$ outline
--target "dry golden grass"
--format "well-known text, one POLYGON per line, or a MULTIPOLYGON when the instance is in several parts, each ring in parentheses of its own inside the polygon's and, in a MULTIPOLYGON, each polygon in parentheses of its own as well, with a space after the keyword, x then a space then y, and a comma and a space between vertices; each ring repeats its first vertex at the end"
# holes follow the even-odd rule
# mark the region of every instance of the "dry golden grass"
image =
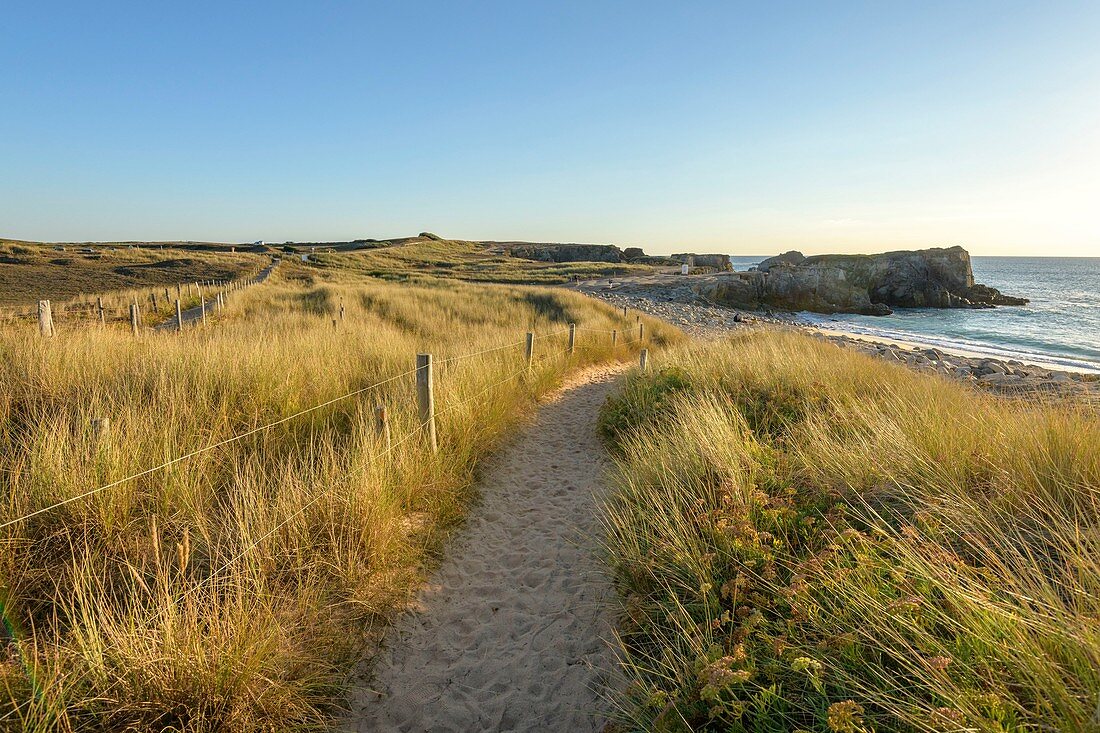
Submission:
POLYGON ((130 299, 137 294, 143 307, 147 306, 150 292, 170 288, 175 298, 175 285, 205 280, 229 280, 255 276, 269 261, 271 257, 257 254, 196 248, 131 248, 125 247, 65 245, 65 251, 58 251, 51 244, 0 242, 0 306, 5 306, 1 314, 30 313, 38 299, 52 300, 58 318, 63 318, 67 310, 62 306, 71 301, 73 319, 88 310, 82 306, 95 302, 96 296, 124 295, 130 299))
POLYGON ((470 281, 521 284, 561 284, 577 279, 605 278, 653 272, 650 266, 621 263, 591 262, 570 262, 560 263, 532 261, 495 252, 482 243, 422 237, 399 241, 398 245, 379 246, 374 243, 356 251, 322 252, 311 256, 319 267, 358 272, 370 276, 399 280, 413 278, 438 277, 470 281))
MULTIPOLYGON (((5 487, 0 511, 0 600, 10 640, 0 646, 0 728, 33 731, 258 731, 324 729, 365 640, 415 589, 447 529, 459 520, 471 496, 475 466, 542 393, 578 364, 633 355, 634 344, 611 349, 607 336, 581 331, 576 355, 563 355, 565 333, 537 340, 534 370, 522 373, 523 332, 560 332, 570 321, 601 330, 626 326, 613 309, 567 292, 453 283, 402 286, 343 278, 327 282, 306 268, 289 268, 270 283, 243 293, 205 328, 133 338, 124 326, 68 330, 46 341, 28 323, 0 326, 0 473, 5 487), (431 455, 417 431, 412 369, 416 352, 435 354, 440 452, 431 455), (90 490, 274 422, 275 426, 89 495, 90 490), (389 407, 395 446, 388 455, 372 424, 378 402, 389 407), (396 376, 400 378, 296 417, 297 412, 396 376), (98 416, 112 419, 108 436, 97 442, 89 424, 98 416), (342 300, 347 316, 338 330, 331 323, 342 300), (458 361, 447 359, 504 345, 512 346, 458 361)), ((678 337, 672 328, 647 320, 654 345, 678 337)))
POLYGON ((764 332, 663 354, 651 375, 636 377, 603 414, 604 425, 620 451, 616 496, 607 508, 608 548, 625 601, 621 636, 624 667, 632 683, 623 704, 624 721, 635 730, 806 731, 1100 731, 1100 422, 1093 408, 999 399, 940 378, 925 376, 795 334, 764 332))

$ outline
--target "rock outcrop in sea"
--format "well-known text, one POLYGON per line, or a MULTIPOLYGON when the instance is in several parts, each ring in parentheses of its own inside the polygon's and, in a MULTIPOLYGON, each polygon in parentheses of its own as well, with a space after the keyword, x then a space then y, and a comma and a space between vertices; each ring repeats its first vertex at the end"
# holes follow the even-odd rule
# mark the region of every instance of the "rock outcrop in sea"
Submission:
POLYGON ((729 274, 700 282, 696 289, 700 295, 719 304, 753 310, 768 308, 793 311, 887 315, 895 308, 987 308, 1002 305, 1025 305, 1026 299, 1004 295, 995 288, 975 283, 969 253, 960 246, 909 251, 898 251, 872 255, 820 255, 808 257, 794 251, 765 260, 753 271, 729 274))

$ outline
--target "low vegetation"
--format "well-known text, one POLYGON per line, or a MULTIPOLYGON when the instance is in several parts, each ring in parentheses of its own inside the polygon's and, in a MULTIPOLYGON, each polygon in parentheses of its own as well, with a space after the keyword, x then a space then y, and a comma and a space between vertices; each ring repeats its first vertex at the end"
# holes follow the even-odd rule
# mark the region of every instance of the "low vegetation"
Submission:
MULTIPOLYGON (((564 354, 566 324, 573 321, 591 329, 635 328, 609 307, 568 292, 450 282, 390 284, 288 263, 265 285, 241 293, 204 328, 133 338, 124 325, 71 330, 43 340, 30 323, 0 325, 0 474, 5 488, 0 507, 0 601, 4 622, 0 647, 0 729, 34 731, 270 731, 324 729, 337 708, 343 683, 371 636, 419 583, 442 538, 464 513, 477 463, 539 396, 575 366, 615 358, 635 358, 636 343, 611 347, 607 333, 580 330, 576 355, 564 354), (430 452, 419 431, 412 370, 417 352, 434 353, 440 451, 430 452), (522 338, 528 329, 537 332, 534 367, 524 370, 522 338), (375 428, 375 406, 388 407, 392 448, 375 428)), ((677 338, 672 328, 647 320, 653 345, 677 338)))
POLYGON ((606 509, 608 553, 622 594, 621 655, 629 683, 622 704, 623 725, 638 731, 967 731, 1100 730, 1100 426, 1095 411, 996 398, 794 334, 758 332, 717 344, 691 345, 662 355, 649 375, 636 375, 604 412, 602 424, 617 452, 616 492, 606 509))
POLYGON ((73 307, 70 316, 74 319, 85 313, 95 297, 120 291, 129 291, 140 296, 143 305, 153 290, 206 280, 230 280, 255 276, 270 260, 268 256, 244 252, 229 252, 228 248, 198 247, 188 248, 130 247, 126 245, 51 245, 0 240, 0 305, 5 307, 0 316, 9 318, 30 313, 38 300, 47 299, 57 303, 55 315, 61 319, 66 313, 65 304, 71 302, 73 307))
POLYGON ((407 240, 393 246, 364 245, 363 249, 351 252, 323 252, 311 255, 320 267, 354 271, 381 278, 404 280, 409 278, 440 277, 480 282, 558 284, 578 279, 607 278, 653 271, 649 266, 618 263, 588 262, 555 263, 527 260, 493 250, 482 243, 443 239, 433 235, 407 240))

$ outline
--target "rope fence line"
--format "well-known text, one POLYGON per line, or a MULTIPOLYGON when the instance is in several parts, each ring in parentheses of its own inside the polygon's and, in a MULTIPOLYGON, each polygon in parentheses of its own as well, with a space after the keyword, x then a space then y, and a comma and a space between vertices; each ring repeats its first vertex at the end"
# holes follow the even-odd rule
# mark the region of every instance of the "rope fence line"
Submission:
MULTIPOLYGON (((525 340, 520 340, 507 343, 499 346, 461 355, 449 357, 435 362, 436 364, 443 365, 486 354, 521 346, 525 345, 525 340)), ((543 334, 533 334, 536 339, 540 340, 567 333, 569 328, 559 330, 543 334)))
POLYGON ((546 334, 537 337, 541 338, 546 338, 567 333, 570 331, 569 327, 546 334))
MULTIPOLYGON (((181 603, 223 572, 245 557, 263 542, 328 495, 319 491, 315 496, 290 515, 252 542, 246 547, 176 599, 177 604, 181 603)), ((460 401, 453 402, 446 407, 436 412, 434 417, 463 406, 480 397, 491 390, 515 379, 530 370, 525 367, 510 374, 503 379, 492 383, 470 396, 460 401)), ((423 432, 427 425, 427 421, 419 423, 396 442, 389 445, 385 450, 371 456, 372 460, 384 458, 401 445, 423 432)), ((366 470, 363 466, 347 472, 334 486, 338 486, 346 483, 366 470)), ((550 355, 555 357, 567 354, 569 350, 563 350, 550 355)), ((146 619, 147 624, 158 614, 154 614, 146 619)))
MULTIPOLYGON (((418 435, 428 438, 428 445, 432 452, 438 451, 435 440, 435 418, 466 405, 503 385, 531 372, 532 364, 531 348, 536 338, 545 339, 569 333, 569 342, 566 348, 544 355, 539 359, 555 359, 574 353, 576 325, 572 324, 567 328, 541 335, 528 332, 524 340, 448 358, 440 363, 450 363, 526 344, 525 366, 487 385, 461 400, 453 401, 436 413, 432 396, 431 355, 418 355, 417 367, 304 409, 279 419, 190 452, 143 471, 108 483, 1 524, 2 529, 182 462, 190 458, 238 441, 333 404, 384 386, 415 373, 420 407, 420 421, 396 442, 390 441, 385 409, 381 409, 381 422, 376 424, 380 438, 385 440, 387 448, 370 456, 370 462, 383 458, 418 435), (425 385, 429 391, 426 401, 422 393, 425 385), (425 380, 422 373, 426 365, 428 373, 425 380)), ((331 492, 318 492, 315 496, 276 524, 175 598, 173 605, 163 605, 145 618, 145 624, 150 623, 165 611, 183 603, 201 590, 208 587, 228 570, 245 558, 260 545, 325 498, 331 496, 331 492)), ((367 470, 369 463, 365 463, 345 473, 332 486, 344 485, 367 470)), ((641 369, 646 369, 647 349, 641 351, 641 369)), ((584 329, 594 332, 612 333, 601 329, 584 329)))
POLYGON ((520 346, 524 344, 523 340, 508 343, 504 345, 475 352, 443 359, 436 363, 441 365, 460 361, 469 358, 478 356, 520 346))
MULTIPOLYGON (((465 405, 477 398, 479 398, 489 391, 515 379, 520 376, 530 371, 530 367, 524 365, 524 367, 510 374, 503 379, 488 385, 474 394, 456 402, 452 402, 446 407, 436 412, 436 415, 444 414, 449 411, 465 405)), ((557 357, 568 353, 568 350, 561 350, 550 355, 550 357, 557 357)))
MULTIPOLYGON (((96 321, 103 327, 110 323, 124 323, 129 320, 134 337, 139 334, 141 327, 141 303, 147 298, 152 302, 151 311, 158 316, 162 313, 158 300, 158 291, 163 287, 163 300, 169 316, 158 327, 175 322, 177 331, 182 331, 186 320, 181 313, 185 302, 187 311, 201 310, 201 320, 205 325, 207 311, 212 308, 223 308, 230 294, 264 282, 277 265, 279 260, 274 261, 257 275, 229 280, 201 280, 185 283, 177 283, 174 304, 167 285, 148 286, 120 292, 114 296, 107 296, 111 302, 105 306, 103 296, 97 297, 95 303, 74 300, 61 304, 57 315, 59 320, 69 323, 96 321)), ((37 319, 41 336, 51 338, 56 337, 55 315, 50 299, 39 300, 36 307, 16 306, 0 309, 0 321, 16 322, 24 319, 28 320, 37 319)))
MULTIPOLYGON (((530 370, 532 362, 531 346, 536 338, 543 339, 570 333, 569 344, 565 351, 553 353, 553 357, 574 353, 576 324, 571 324, 568 328, 540 335, 529 332, 524 341, 513 342, 500 346, 451 357, 440 362, 446 364, 526 344, 525 366, 499 382, 493 383, 472 396, 446 407, 438 413, 434 409, 431 355, 419 355, 417 367, 296 412, 273 421, 168 460, 158 465, 110 482, 51 504, 19 517, 0 523, 0 530, 21 523, 30 519, 172 466, 194 457, 242 440, 338 402, 360 395, 413 374, 417 374, 417 388, 421 419, 420 428, 430 431, 433 450, 435 450, 435 415, 454 409, 513 379, 530 370), (427 357, 425 365, 421 363, 421 357, 427 357)), ((379 429, 388 430, 383 410, 379 429)), ((105 420, 97 417, 92 426, 105 420)), ((390 447, 405 441, 407 437, 390 447)))
POLYGON ((373 389, 414 373, 414 369, 394 376, 360 389, 315 405, 261 426, 249 430, 218 442, 205 446, 164 462, 159 465, 108 483, 40 509, 18 518, 0 524, 0 530, 82 499, 90 497, 109 489, 175 465, 183 461, 223 446, 237 442, 252 435, 265 431, 314 411, 373 389))

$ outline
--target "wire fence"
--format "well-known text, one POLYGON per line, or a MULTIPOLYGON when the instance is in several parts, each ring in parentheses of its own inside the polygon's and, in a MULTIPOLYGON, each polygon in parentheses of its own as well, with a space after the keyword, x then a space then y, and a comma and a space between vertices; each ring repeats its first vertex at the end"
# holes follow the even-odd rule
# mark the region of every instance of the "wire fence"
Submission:
MULTIPOLYGON (((569 333, 569 340, 566 348, 548 355, 553 358, 574 353, 576 346, 575 334, 577 330, 606 334, 615 332, 607 330, 584 328, 571 323, 568 328, 541 334, 528 332, 524 339, 443 359, 436 363, 440 365, 451 365, 473 358, 528 345, 524 365, 503 378, 488 385, 462 400, 452 401, 441 410, 435 411, 432 390, 432 362, 429 356, 426 368, 418 362, 418 366, 332 398, 202 447, 187 452, 156 465, 55 502, 15 518, 0 523, 1 530, 83 500, 231 444, 236 443, 337 403, 360 396, 409 376, 417 375, 419 423, 414 433, 423 431, 429 425, 434 436, 434 423, 436 416, 461 407, 510 381, 530 372, 532 368, 531 346, 536 340, 541 341, 569 333)), ((388 447, 387 452, 410 438, 406 436, 388 447)), ((640 330, 637 339, 645 338, 640 330)))
POLYGON ((204 320, 208 311, 223 308, 232 294, 263 282, 278 264, 276 260, 255 277, 220 280, 201 280, 171 285, 151 285, 97 297, 79 296, 67 302, 57 302, 45 299, 32 306, 12 306, 0 307, 0 323, 36 322, 43 337, 56 337, 58 325, 81 327, 92 325, 104 326, 129 322, 135 336, 143 330, 145 317, 150 316, 155 326, 175 322, 177 329, 182 331, 185 322, 204 320))
MULTIPOLYGON (((176 605, 180 604, 211 583, 224 572, 245 558, 266 540, 317 504, 329 494, 325 492, 317 492, 315 496, 263 534, 251 541, 247 546, 181 594, 175 598, 176 605)), ((447 412, 466 405, 499 387, 518 378, 529 371, 528 366, 511 373, 503 379, 493 382, 462 400, 451 402, 447 407, 434 413, 432 419, 447 412)), ((427 420, 417 424, 398 440, 371 457, 375 459, 385 458, 400 446, 421 434, 427 425, 427 420)), ((365 466, 346 472, 333 487, 345 484, 364 472, 365 466)), ((464 355, 456 358, 468 358, 493 351, 488 350, 464 355)), ((164 610, 164 606, 146 619, 146 623, 151 621, 164 610)), ((551 355, 555 357, 570 353, 567 348, 551 355)), ((547 338, 551 334, 545 334, 542 338, 547 338)))
MULTIPOLYGON (((540 334, 528 331, 523 339, 509 341, 495 346, 445 358, 437 362, 441 366, 452 367, 467 360, 525 347, 523 365, 460 399, 451 400, 440 410, 436 411, 433 393, 432 362, 430 355, 419 355, 416 367, 331 398, 202 447, 192 450, 148 468, 108 482, 0 523, 0 531, 126 484, 267 431, 338 403, 370 393, 416 374, 418 418, 413 427, 395 442, 390 440, 385 410, 380 408, 381 421, 375 425, 387 445, 384 449, 370 456, 370 460, 343 474, 333 486, 345 485, 364 472, 372 462, 390 455, 417 437, 430 433, 430 448, 435 451, 435 421, 437 417, 459 409, 532 372, 535 343, 568 334, 567 345, 539 356, 548 360, 572 356, 577 348, 577 331, 609 336, 613 347, 617 345, 619 332, 615 330, 580 327, 572 323, 568 327, 540 334)), ((175 608, 199 592, 210 587, 229 570, 246 558, 262 544, 331 494, 320 490, 307 501, 191 585, 173 598, 175 608)), ((623 345, 644 339, 644 329, 639 323, 636 334, 623 332, 623 345)), ((160 604, 144 620, 149 624, 174 605, 160 604)), ((646 369, 647 350, 641 349, 641 369, 646 369)), ((102 310, 97 319, 103 321, 102 310)))

